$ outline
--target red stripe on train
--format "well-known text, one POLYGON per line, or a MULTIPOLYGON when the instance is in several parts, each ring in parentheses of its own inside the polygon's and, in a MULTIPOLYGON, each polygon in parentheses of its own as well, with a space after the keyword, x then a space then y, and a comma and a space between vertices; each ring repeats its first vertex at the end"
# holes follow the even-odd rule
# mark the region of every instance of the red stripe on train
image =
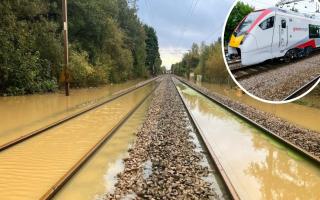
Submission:
POLYGON ((309 40, 309 41, 298 46, 296 47, 301 49, 311 46, 312 48, 316 48, 316 44, 315 40, 309 40))
POLYGON ((263 10, 260 16, 256 19, 247 32, 247 33, 251 33, 250 32, 263 18, 267 15, 272 12, 272 10, 266 9, 267 10, 263 10))

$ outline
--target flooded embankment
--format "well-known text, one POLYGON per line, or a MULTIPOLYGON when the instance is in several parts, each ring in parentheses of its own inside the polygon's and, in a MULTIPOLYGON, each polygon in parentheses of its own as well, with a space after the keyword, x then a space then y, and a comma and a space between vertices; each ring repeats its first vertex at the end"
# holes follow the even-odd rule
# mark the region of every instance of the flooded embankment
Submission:
POLYGON ((116 100, 102 106, 54 128, 44 133, 0 153, 0 196, 4 199, 38 199, 45 193, 83 156, 131 110, 143 99, 150 93, 155 86, 155 82, 123 96, 116 100))
POLYGON ((142 104, 138 110, 131 116, 119 130, 115 132, 113 136, 107 141, 85 165, 77 172, 54 198, 57 200, 73 199, 80 200, 91 200, 98 199, 106 193, 113 192, 115 182, 116 184, 117 179, 116 175, 124 169, 124 166, 122 160, 128 156, 128 151, 135 141, 137 131, 145 119, 146 112, 150 102, 150 97, 146 102, 142 104))
MULTIPOLYGON (((297 125, 301 127, 309 129, 315 131, 320 132, 320 122, 319 124, 320 109, 303 105, 301 105, 294 103, 280 104, 280 105, 264 103, 257 100, 247 95, 240 90, 233 89, 226 85, 221 85, 202 82, 203 83, 197 83, 198 85, 207 89, 212 92, 218 93, 253 107, 260 110, 270 113, 287 121, 297 125), (301 116, 303 116, 303 121, 301 117, 301 116)), ((320 101, 318 98, 306 97, 310 101, 320 101)))
POLYGON ((106 85, 106 86, 96 88, 78 89, 72 89, 69 97, 66 97, 63 92, 25 96, 7 97, 0 97, 1 122, 0 129, 0 146, 21 136, 33 131, 41 128, 61 119, 77 112, 99 101, 109 97, 113 94, 119 91, 130 87, 141 81, 137 80, 135 81, 131 81, 121 84, 106 85))
POLYGON ((306 159, 300 154, 290 149, 286 146, 278 142, 263 132, 257 129, 243 120, 214 103, 199 93, 180 83, 178 87, 191 112, 219 159, 239 195, 243 199, 317 199, 320 195, 320 170, 318 166, 306 159))

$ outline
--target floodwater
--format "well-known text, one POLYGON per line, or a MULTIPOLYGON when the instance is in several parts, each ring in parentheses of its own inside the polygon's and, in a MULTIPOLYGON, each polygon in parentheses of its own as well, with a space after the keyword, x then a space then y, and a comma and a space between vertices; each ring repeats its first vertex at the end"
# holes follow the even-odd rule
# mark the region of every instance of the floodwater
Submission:
POLYGON ((131 110, 155 87, 155 82, 119 98, 118 99, 80 116, 16 146, 0 153, 0 195, 2 199, 38 199, 44 194, 82 157, 108 132, 131 110))
POLYGON ((254 200, 261 199, 319 199, 320 195, 320 168, 308 160, 304 159, 302 155, 297 153, 276 141, 265 133, 255 128, 233 114, 232 114, 195 91, 179 83, 178 87, 193 115, 219 159, 239 195, 243 199, 250 199, 254 200))
MULTIPOLYGON (((259 101, 245 94, 240 90, 231 89, 226 85, 222 85, 206 83, 201 83, 201 86, 208 89, 210 91, 218 93, 233 99, 251 106, 257 109, 273 114, 278 117, 295 124, 301 127, 320 132, 320 122, 319 124, 320 109, 312 107, 301 105, 294 103, 290 103, 278 105, 265 103, 259 101), (300 119, 303 115, 303 120, 300 119)), ((319 99, 312 99, 310 96, 308 100, 319 101, 319 99)))
POLYGON ((143 122, 144 121, 147 108, 150 102, 150 97, 128 120, 97 152, 77 173, 63 188, 55 197, 54 199, 60 200, 90 200, 97 199, 107 193, 113 192, 116 181, 117 180, 116 175, 124 169, 122 159, 128 156, 128 149, 133 145, 135 138, 135 134, 143 122))
POLYGON ((109 97, 113 94, 121 90, 137 84, 140 81, 136 80, 121 84, 108 85, 103 87, 84 89, 72 89, 70 97, 66 97, 63 92, 48 94, 35 95, 11 97, 0 97, 0 109, 1 113, 0 116, 1 120, 0 131, 0 146, 19 137, 48 125, 56 121, 79 111, 99 101, 109 97))

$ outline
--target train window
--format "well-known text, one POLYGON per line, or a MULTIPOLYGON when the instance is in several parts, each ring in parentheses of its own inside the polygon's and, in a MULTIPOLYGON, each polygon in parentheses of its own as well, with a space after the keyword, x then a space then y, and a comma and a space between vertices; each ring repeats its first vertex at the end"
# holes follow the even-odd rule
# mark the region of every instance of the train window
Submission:
POLYGON ((258 12, 253 12, 248 15, 238 26, 238 27, 234 33, 234 37, 235 35, 236 37, 244 34, 249 30, 252 25, 261 14, 261 11, 256 11, 258 12))
POLYGON ((271 17, 263 21, 259 26, 262 30, 265 30, 273 27, 274 25, 274 17, 275 16, 271 17))
POLYGON ((309 38, 320 38, 320 26, 318 25, 314 25, 310 24, 309 27, 309 38))
POLYGON ((286 21, 287 20, 283 19, 281 21, 281 26, 284 30, 286 27, 286 21))

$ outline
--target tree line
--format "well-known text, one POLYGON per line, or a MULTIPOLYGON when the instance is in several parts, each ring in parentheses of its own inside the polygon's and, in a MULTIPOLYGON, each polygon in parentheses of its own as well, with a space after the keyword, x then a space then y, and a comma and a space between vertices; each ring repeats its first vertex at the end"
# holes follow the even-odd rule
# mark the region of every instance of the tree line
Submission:
MULTIPOLYGON (((108 83, 117 83, 131 79, 151 76, 161 73, 161 61, 159 51, 157 34, 154 29, 142 23, 137 15, 137 9, 134 1, 128 3, 127 0, 68 0, 69 49, 70 53, 69 62, 70 84, 74 87, 96 86, 108 83)), ((63 45, 61 0, 1 0, 0 5, 0 94, 17 95, 55 91, 63 81, 62 67, 63 63, 63 45)))
POLYGON ((188 78, 189 78, 191 71, 195 75, 202 75, 202 80, 207 82, 218 83, 228 83, 232 82, 225 65, 223 58, 221 47, 221 39, 217 39, 219 40, 211 44, 207 45, 203 42, 200 46, 197 44, 193 44, 190 51, 188 53, 184 54, 181 62, 172 65, 171 70, 174 74, 188 78))

